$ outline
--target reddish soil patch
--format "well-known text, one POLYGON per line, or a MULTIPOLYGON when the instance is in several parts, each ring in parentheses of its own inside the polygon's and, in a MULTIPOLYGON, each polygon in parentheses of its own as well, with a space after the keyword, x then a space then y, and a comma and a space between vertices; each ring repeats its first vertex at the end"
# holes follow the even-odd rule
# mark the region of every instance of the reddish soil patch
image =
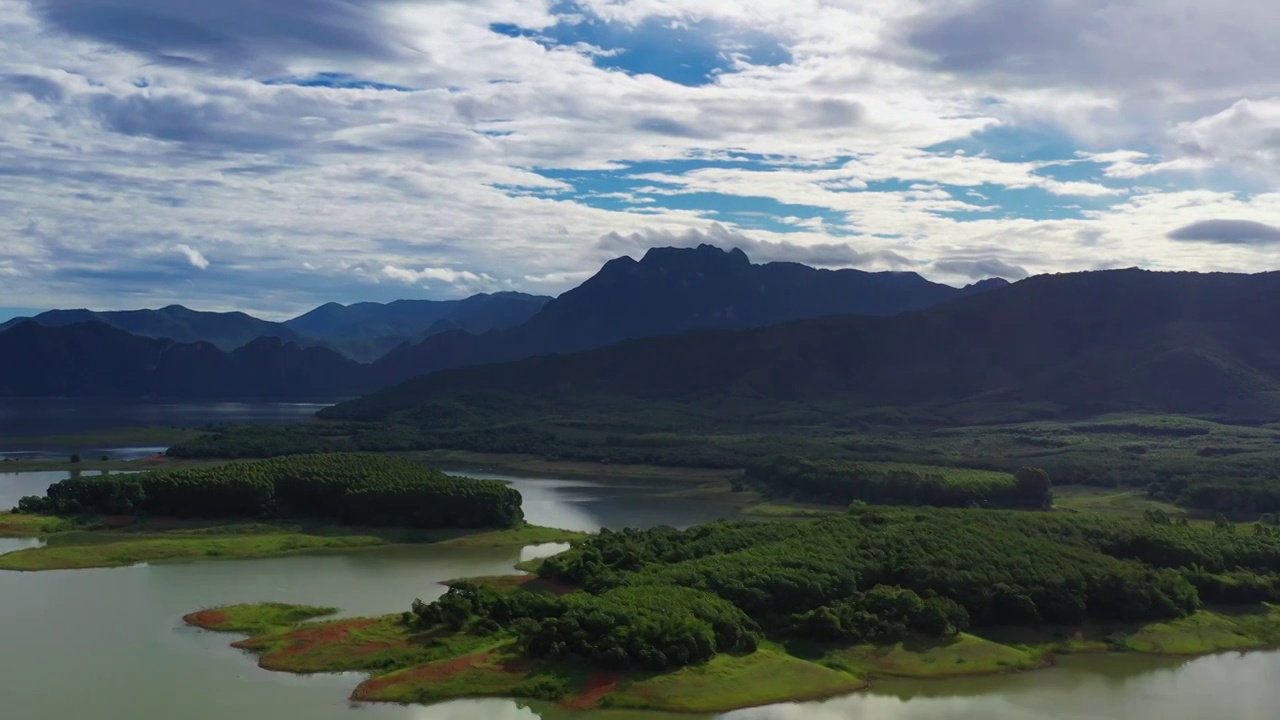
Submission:
POLYGON ((273 659, 289 657, 312 651, 319 646, 342 642, 348 638, 351 631, 366 628, 376 623, 377 619, 358 619, 345 622, 327 624, 313 628, 305 628, 293 631, 285 637, 291 642, 289 646, 270 654, 273 659))
POLYGON ((15 525, 6 523, 0 523, 0 533, 12 534, 16 534, 19 532, 19 528, 15 525))
POLYGON ((568 709, 577 710, 584 710, 594 708, 603 698, 616 690, 622 679, 620 675, 607 673, 599 673, 592 678, 581 693, 563 702, 562 706, 568 709))
POLYGON ((218 610, 207 610, 189 614, 183 617, 183 621, 187 624, 209 630, 218 630, 228 622, 230 618, 225 612, 218 610))
POLYGON ((134 516, 124 515, 115 515, 111 516, 104 516, 102 520, 107 527, 113 529, 120 529, 131 525, 135 520, 134 516))
POLYGON ((143 462, 159 464, 160 463, 165 463, 169 461, 169 459, 166 455, 162 454, 155 454, 142 459, 143 462))
POLYGON ((455 659, 428 664, 392 676, 371 679, 358 686, 351 697, 356 700, 364 700, 375 699, 378 694, 386 689, 402 683, 430 683, 447 681, 464 671, 486 663, 492 654, 484 652, 455 659))
POLYGON ((352 646, 349 651, 353 654, 358 655, 366 655, 373 654, 396 648, 406 647, 407 643, 395 643, 383 641, 374 641, 352 646))

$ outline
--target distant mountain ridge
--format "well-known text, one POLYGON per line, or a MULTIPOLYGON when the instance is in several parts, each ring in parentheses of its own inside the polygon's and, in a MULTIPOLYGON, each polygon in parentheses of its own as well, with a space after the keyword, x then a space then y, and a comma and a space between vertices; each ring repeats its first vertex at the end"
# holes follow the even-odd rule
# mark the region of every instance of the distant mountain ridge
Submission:
POLYGON ((1280 419, 1280 336, 1274 329, 1280 314, 1280 272, 1254 275, 1171 273, 1126 270, 1042 276, 919 311, 884 317, 854 316, 824 317, 741 331, 704 331, 627 342, 578 354, 538 357, 500 365, 464 368, 427 375, 327 411, 326 417, 377 419, 439 399, 479 392, 509 393, 546 399, 608 397, 611 408, 628 398, 682 402, 736 398, 743 411, 766 402, 837 403, 852 407, 1018 403, 1047 403, 1078 415, 1137 410, 1215 414, 1280 419))
POLYGON ((158 310, 118 312, 55 311, 0 326, 0 372, 10 374, 0 385, 0 395, 65 395, 209 397, 351 396, 436 370, 509 361, 539 355, 569 353, 635 339, 699 330, 752 328, 807 317, 856 313, 880 315, 909 311, 1005 286, 1004 280, 994 280, 959 289, 934 283, 912 273, 871 273, 854 270, 820 270, 792 263, 752 264, 744 253, 704 245, 697 248, 654 248, 638 261, 626 257, 608 262, 595 276, 556 299, 513 293, 484 294, 457 301, 400 301, 391 303, 327 304, 286 323, 268 323, 240 313, 200 313, 176 305, 158 310), (376 357, 384 344, 400 346, 370 365, 350 359, 376 357), (404 341, 403 333, 414 333, 415 344, 404 341))
POLYGON ((514 292, 501 292, 490 294, 479 294, 464 299, 443 301, 417 300, 399 300, 388 303, 363 302, 345 306, 337 303, 328 303, 283 324, 300 335, 324 340, 342 350, 350 357, 364 361, 375 360, 401 344, 419 342, 432 335, 453 331, 461 331, 477 334, 520 326, 553 298, 514 292))
POLYGON ((131 334, 155 339, 166 338, 179 343, 207 342, 225 351, 232 351, 262 337, 274 337, 306 348, 320 344, 316 340, 305 337, 282 324, 262 320, 240 312, 217 313, 192 310, 180 305, 171 305, 157 310, 105 311, 100 312, 83 309, 49 311, 30 318, 18 318, 0 325, 0 333, 27 321, 51 327, 90 323, 99 323, 131 334))
POLYGON ((183 399, 311 399, 349 397, 371 389, 366 367, 324 348, 305 348, 270 337, 260 338, 228 353, 207 342, 183 343, 134 335, 99 322, 49 326, 27 320, 0 333, 0 397, 153 397, 183 399))
POLYGON ((638 261, 626 256, 610 261, 592 278, 548 303, 524 324, 505 331, 477 335, 444 333, 395 350, 375 363, 378 376, 396 381, 443 369, 508 361, 553 353, 570 353, 609 345, 628 339, 666 335, 698 329, 743 329, 826 315, 888 315, 924 308, 953 299, 1002 287, 1008 283, 998 278, 960 289, 932 282, 914 273, 868 272, 856 270, 821 270, 794 263, 753 264, 741 249, 726 251, 708 244, 693 248, 653 248, 638 261))

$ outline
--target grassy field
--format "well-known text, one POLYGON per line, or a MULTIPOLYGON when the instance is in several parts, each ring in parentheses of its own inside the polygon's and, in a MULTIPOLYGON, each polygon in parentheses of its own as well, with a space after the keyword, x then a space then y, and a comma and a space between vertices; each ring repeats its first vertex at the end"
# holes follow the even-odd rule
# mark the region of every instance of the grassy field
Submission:
POLYGON ((712 713, 778 702, 828 698, 853 692, 866 686, 866 681, 853 675, 799 659, 777 650, 763 649, 746 656, 720 655, 702 665, 687 667, 671 673, 620 683, 618 689, 604 699, 603 706, 699 713, 712 713))
POLYGON ((195 612, 183 617, 185 623, 202 629, 219 632, 234 632, 258 635, 276 631, 288 630, 299 623, 337 613, 337 608, 296 605, 279 603, 258 603, 223 607, 195 612))
POLYGON ((1138 652, 1171 655, 1200 655, 1215 651, 1255 649, 1280 645, 1280 606, 1265 606, 1250 612, 1225 612, 1203 610, 1191 616, 1170 622, 1153 624, 1124 636, 1120 643, 1125 649, 1138 652))
POLYGON ((450 546, 497 548, 573 541, 586 537, 583 533, 526 525, 511 530, 471 532, 461 530, 425 531, 411 529, 350 527, 316 523, 213 522, 168 519, 88 518, 70 519, 0 512, 0 537, 45 537, 47 545, 0 555, 0 570, 31 571, 125 566, 142 563, 265 557, 321 550, 367 548, 392 544, 442 543, 450 546))
POLYGON ((1047 652, 1043 648, 1033 649, 1001 644, 969 634, 962 634, 949 640, 920 642, 902 642, 886 646, 866 645, 828 650, 817 660, 821 664, 862 677, 943 678, 975 675, 987 675, 1033 669, 1045 665, 1047 652))
POLYGON ((283 555, 314 550, 365 548, 387 544, 382 538, 365 536, 325 537, 283 533, 270 535, 169 537, 146 539, 132 539, 71 545, 48 545, 44 547, 26 549, 0 555, 0 570, 35 571, 119 567, 145 563, 200 560, 242 559, 283 555))

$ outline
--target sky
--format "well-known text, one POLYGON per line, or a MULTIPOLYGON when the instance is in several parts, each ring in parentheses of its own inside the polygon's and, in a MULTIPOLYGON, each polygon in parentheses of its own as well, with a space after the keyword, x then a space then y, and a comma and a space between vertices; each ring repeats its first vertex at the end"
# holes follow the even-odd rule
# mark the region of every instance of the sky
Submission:
POLYGON ((652 245, 737 245, 757 262, 787 260, 820 266, 915 272, 957 286, 982 278, 1138 266, 1159 270, 1258 271, 1280 268, 1280 6, 1271 0, 270 0, 0 0, 0 316, 49 307, 138 308, 179 303, 206 310, 243 310, 279 320, 324 302, 454 297, 509 289, 554 295, 581 282, 612 256, 639 255, 652 245))

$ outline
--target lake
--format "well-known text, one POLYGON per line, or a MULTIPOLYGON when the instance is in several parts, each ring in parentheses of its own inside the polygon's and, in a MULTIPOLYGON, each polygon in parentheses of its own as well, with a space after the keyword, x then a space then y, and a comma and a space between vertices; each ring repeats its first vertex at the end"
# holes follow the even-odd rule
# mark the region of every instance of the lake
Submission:
MULTIPOLYGON (((506 573, 516 561, 557 548, 514 550, 440 548, 423 546, 254 560, 26 574, 0 572, 0 624, 6 652, 0 654, 0 687, 6 716, 22 720, 57 720, 90 716, 97 720, 522 720, 576 717, 582 720, 671 720, 682 716, 604 712, 569 714, 551 707, 501 700, 467 701, 431 706, 352 705, 347 699, 360 675, 296 676, 259 670, 250 656, 228 646, 233 636, 202 632, 182 625, 182 614, 211 605, 268 600, 333 605, 348 615, 378 614, 405 610, 415 597, 430 600, 443 592, 442 581, 464 576, 506 573)), ((828 702, 785 704, 727 714, 725 720, 1034 720, 1049 718, 1104 720, 1200 720, 1209 716, 1245 720, 1274 720, 1280 696, 1280 653, 1227 654, 1187 661, 1126 656, 1066 659, 1058 668, 1027 674, 974 680, 876 684, 874 691, 828 702)), ((508 478, 523 493, 530 522, 583 530, 664 524, 684 526, 719 518, 724 511, 704 502, 659 496, 663 487, 636 482, 603 485, 581 481, 508 478)), ((39 489, 67 473, 0 474, 0 507, 39 489)), ((0 553, 31 541, 7 541, 0 553)))

